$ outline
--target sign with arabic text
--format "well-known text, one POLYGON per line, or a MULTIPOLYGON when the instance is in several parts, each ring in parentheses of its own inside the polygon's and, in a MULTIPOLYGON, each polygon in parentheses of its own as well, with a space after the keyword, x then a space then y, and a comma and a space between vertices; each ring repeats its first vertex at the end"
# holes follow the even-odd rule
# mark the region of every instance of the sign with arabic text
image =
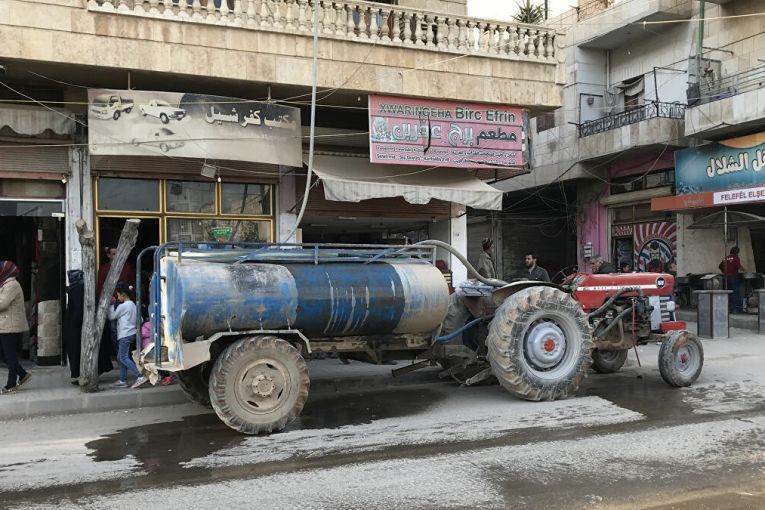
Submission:
POLYGON ((528 163, 526 132, 527 116, 521 109, 497 105, 462 103, 370 95, 369 102, 370 161, 374 163, 471 168, 497 168, 520 167, 528 163))
POLYGON ((166 92, 88 89, 89 105, 89 151, 94 155, 161 156, 242 161, 297 167, 302 167, 302 138, 300 110, 294 107, 215 96, 166 92))
POLYGON ((675 152, 676 195, 682 195, 755 186, 765 183, 765 132, 753 135, 708 144, 675 152))

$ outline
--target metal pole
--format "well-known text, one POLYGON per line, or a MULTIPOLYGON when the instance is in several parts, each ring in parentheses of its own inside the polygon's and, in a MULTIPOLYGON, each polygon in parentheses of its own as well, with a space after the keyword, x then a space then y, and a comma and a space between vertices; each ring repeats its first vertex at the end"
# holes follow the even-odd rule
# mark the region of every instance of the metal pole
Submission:
POLYGON ((699 25, 698 29, 697 52, 696 61, 697 59, 697 82, 700 83, 701 81, 701 64, 703 49, 704 28, 705 6, 705 0, 699 0, 699 25))
MULTIPOLYGON (((727 210, 727 206, 724 206, 724 245, 723 264, 723 268, 727 271, 727 266, 725 262, 727 255, 727 249, 728 227, 727 210)), ((724 290, 728 290, 727 279, 727 275, 724 274, 724 290)))

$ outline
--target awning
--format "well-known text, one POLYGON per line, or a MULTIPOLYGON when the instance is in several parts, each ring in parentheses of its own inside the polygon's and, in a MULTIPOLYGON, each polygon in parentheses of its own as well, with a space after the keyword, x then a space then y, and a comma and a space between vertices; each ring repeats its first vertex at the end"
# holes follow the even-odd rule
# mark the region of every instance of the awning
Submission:
POLYGON ((18 105, 1 105, 0 110, 0 129, 6 126, 19 135, 34 136, 42 135, 46 130, 50 130, 57 135, 72 135, 75 130, 75 119, 72 113, 57 109, 49 109, 18 105))
MULTIPOLYGON (((503 192, 472 176, 467 169, 449 168, 420 168, 408 166, 373 164, 364 158, 317 155, 314 159, 314 171, 321 180, 324 188, 325 198, 332 201, 355 202, 375 198, 402 197, 408 202, 414 204, 426 204, 434 199, 457 203, 479 209, 501 210, 503 192)), ((307 165, 307 155, 303 158, 307 165)))

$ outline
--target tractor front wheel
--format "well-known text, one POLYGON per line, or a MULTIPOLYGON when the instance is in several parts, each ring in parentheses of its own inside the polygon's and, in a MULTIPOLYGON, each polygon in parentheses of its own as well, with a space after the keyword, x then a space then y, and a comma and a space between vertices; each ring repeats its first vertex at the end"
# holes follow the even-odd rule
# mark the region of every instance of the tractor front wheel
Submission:
POLYGON ((665 382, 671 386, 678 387, 690 386, 699 376, 703 367, 704 357, 702 344, 695 335, 687 331, 671 331, 665 338, 661 345, 659 353, 659 367, 661 375, 665 382))
POLYGON ((503 387, 513 395, 526 400, 538 401, 564 398, 575 391, 585 377, 592 361, 590 355, 593 345, 589 325, 581 307, 569 294, 551 287, 539 286, 525 289, 512 295, 498 308, 490 326, 487 342, 489 359, 493 373, 503 387))
POLYGON ((217 359, 211 373, 209 395, 213 408, 224 423, 233 429, 246 434, 268 433, 281 430, 301 413, 307 398, 310 384, 306 363, 298 350, 285 340, 270 335, 242 339, 229 346, 217 359))
POLYGON ((618 350, 608 350, 594 349, 592 353, 592 358, 593 362, 592 367, 596 372, 604 374, 613 373, 619 371, 625 363, 628 355, 628 350, 624 349, 618 350))

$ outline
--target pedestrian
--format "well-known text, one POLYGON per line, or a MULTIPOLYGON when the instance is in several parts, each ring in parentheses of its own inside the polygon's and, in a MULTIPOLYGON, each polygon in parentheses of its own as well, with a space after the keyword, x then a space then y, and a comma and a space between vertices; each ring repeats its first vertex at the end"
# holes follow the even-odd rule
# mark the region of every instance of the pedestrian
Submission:
POLYGON ((118 360, 120 372, 119 380, 112 384, 112 387, 124 388, 128 386, 127 383, 128 371, 132 372, 136 378, 132 388, 137 388, 148 380, 141 373, 130 356, 131 347, 135 345, 136 331, 137 308, 131 297, 129 288, 120 281, 116 290, 118 306, 109 310, 109 320, 117 320, 118 342, 118 360))
MULTIPOLYGON (((108 320, 102 332, 101 347, 108 346, 108 350, 104 353, 110 362, 112 354, 116 356, 118 352, 118 347, 117 342, 118 338, 116 321, 108 320)), ((106 261, 99 268, 97 276, 96 293, 96 301, 99 299, 112 264, 117 254, 117 248, 107 245, 104 249, 104 254, 106 261)), ((129 287, 133 287, 135 280, 135 271, 130 263, 126 261, 118 278, 117 283, 121 283, 129 287)))
POLYGON ((740 293, 739 271, 745 271, 738 256, 740 251, 738 247, 734 246, 729 253, 721 262, 718 267, 725 276, 726 284, 726 289, 732 291, 729 303, 729 312, 733 313, 736 312, 743 313, 742 300, 740 293))
POLYGON ((665 270, 665 272, 673 276, 673 277, 677 277, 677 266, 676 261, 672 260, 667 263, 665 270))
POLYGON ((612 263, 608 262, 599 254, 595 254, 590 259, 592 267, 593 274, 607 274, 616 273, 616 270, 612 263))
POLYGON ((537 264, 537 256, 532 252, 530 251, 525 254, 524 262, 527 272, 526 277, 531 280, 546 282, 550 282, 548 272, 537 264))
POLYGON ((0 348, 8 368, 7 384, 0 390, 0 394, 13 393, 30 380, 31 376, 19 363, 17 355, 17 347, 23 333, 29 329, 25 311, 23 290, 15 277, 20 273, 17 267, 12 261, 0 261, 0 348))
POLYGON ((480 275, 488 279, 496 279, 496 270, 491 251, 493 244, 492 238, 484 238, 481 243, 483 251, 479 256, 477 270, 480 275))
POLYGON ((620 272, 623 273, 628 273, 632 272, 631 264, 626 260, 623 260, 620 264, 620 272))
POLYGON ((67 295, 67 301, 64 314, 62 335, 69 366, 71 383, 77 386, 80 375, 81 343, 81 337, 83 320, 84 302, 84 282, 83 278, 84 274, 82 270, 71 270, 66 272, 69 284, 66 291, 67 295))

